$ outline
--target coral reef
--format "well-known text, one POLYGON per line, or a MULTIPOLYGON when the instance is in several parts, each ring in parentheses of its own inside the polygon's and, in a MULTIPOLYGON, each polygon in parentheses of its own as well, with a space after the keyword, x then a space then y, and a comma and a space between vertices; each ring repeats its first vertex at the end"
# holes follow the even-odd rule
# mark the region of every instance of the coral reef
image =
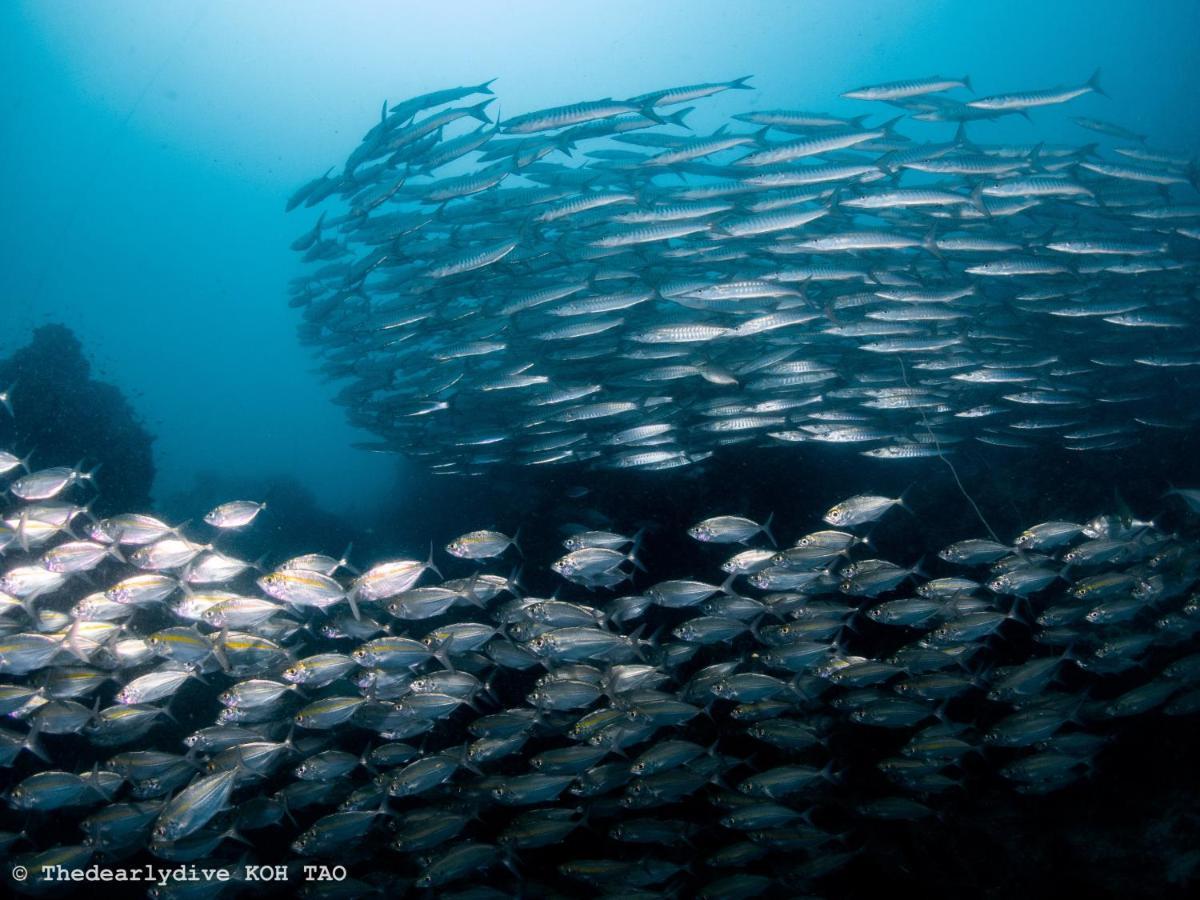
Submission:
POLYGON ((97 513, 148 508, 155 471, 152 452, 153 437, 139 420, 133 408, 116 386, 93 379, 80 341, 68 327, 54 323, 35 329, 30 343, 0 362, 0 388, 12 388, 10 400, 18 415, 0 423, 0 433, 8 448, 23 455, 32 452, 34 466, 69 465, 79 462, 88 470, 102 465, 104 489, 94 502, 97 513))

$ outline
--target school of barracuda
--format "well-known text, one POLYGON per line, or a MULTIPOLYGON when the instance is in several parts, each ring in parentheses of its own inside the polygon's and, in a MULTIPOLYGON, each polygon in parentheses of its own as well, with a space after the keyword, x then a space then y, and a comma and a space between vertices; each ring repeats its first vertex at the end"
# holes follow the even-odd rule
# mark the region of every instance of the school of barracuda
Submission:
MULTIPOLYGON (((172 524, 141 512, 94 518, 95 477, 76 465, 41 468, 4 451, 0 597, 0 766, 4 768, 3 855, 35 875, 9 887, 39 894, 42 866, 131 865, 147 859, 213 865, 334 862, 349 868, 349 880, 308 887, 315 896, 388 895, 433 887, 446 896, 744 897, 805 890, 865 849, 855 828, 868 821, 900 828, 939 814, 960 786, 990 776, 1023 793, 1043 794, 1103 773, 1103 750, 1133 717, 1200 712, 1199 490, 1173 489, 1163 503, 1182 524, 1171 533, 1127 514, 1034 524, 1005 544, 971 537, 946 547, 921 566, 876 559, 868 533, 908 527, 904 498, 863 494, 785 518, 789 544, 776 544, 774 520, 720 514, 697 523, 687 532, 712 562, 707 571, 673 572, 642 550, 642 535, 586 530, 568 535, 559 559, 534 571, 560 582, 552 597, 527 596, 510 565, 521 558, 517 536, 473 530, 428 553, 364 565, 316 553, 256 565, 237 555, 238 533, 270 513, 252 499, 223 503, 193 523, 172 524), (894 653, 871 657, 881 633, 893 637, 894 653), (437 557, 465 574, 443 578, 437 557), (182 736, 179 716, 202 725, 182 736)), ((153 886, 151 896, 206 896, 264 887, 236 879, 153 886)))
POLYGON ((1052 444, 1077 452, 1128 448, 1147 429, 1187 427, 1196 420, 1196 404, 1161 403, 1179 387, 1197 390, 1196 272, 1200 235, 1197 164, 1113 122, 1082 116, 1051 125, 1078 131, 1080 143, 995 144, 971 140, 979 121, 1054 107, 1102 90, 1097 75, 1077 86, 986 96, 973 95, 968 78, 931 78, 851 89, 843 98, 898 108, 900 113, 845 118, 798 110, 752 109, 706 135, 689 132, 690 103, 730 90, 751 90, 746 79, 673 88, 622 100, 602 99, 492 121, 492 82, 434 92, 387 106, 342 168, 302 185, 286 208, 330 206, 292 246, 311 267, 291 285, 303 341, 316 347, 352 423, 379 437, 363 446, 422 459, 435 474, 481 474, 490 464, 587 464, 598 467, 658 469, 692 465, 729 444, 844 443, 881 460, 934 456, 967 439, 1013 448, 1052 444))

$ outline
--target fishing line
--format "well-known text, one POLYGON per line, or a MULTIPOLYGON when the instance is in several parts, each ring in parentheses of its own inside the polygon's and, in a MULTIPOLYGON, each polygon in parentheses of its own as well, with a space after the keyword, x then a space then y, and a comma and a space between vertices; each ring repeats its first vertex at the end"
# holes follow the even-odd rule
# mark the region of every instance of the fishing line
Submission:
MULTIPOLYGON (((961 493, 971 506, 979 519, 993 540, 997 543, 1002 543, 984 516, 979 506, 967 491, 955 467, 944 454, 940 443, 930 426, 923 406, 919 406, 923 424, 930 439, 933 443, 937 451, 938 458, 948 466, 961 493)), ((906 389, 911 390, 902 356, 897 356, 906 389)))

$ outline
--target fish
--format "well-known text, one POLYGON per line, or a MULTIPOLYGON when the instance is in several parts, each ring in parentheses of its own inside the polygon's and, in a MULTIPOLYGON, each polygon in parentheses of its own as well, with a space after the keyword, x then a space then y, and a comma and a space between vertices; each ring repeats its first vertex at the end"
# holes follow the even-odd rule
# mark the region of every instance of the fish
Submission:
POLYGON ((594 101, 585 101, 541 110, 514 116, 499 123, 502 132, 509 134, 526 134, 548 130, 553 130, 615 117, 627 113, 638 113, 653 121, 661 121, 653 107, 662 101, 662 95, 651 95, 641 100, 617 101, 610 98, 594 101))
POLYGON ((8 486, 8 490, 20 500, 30 501, 53 499, 58 496, 71 486, 93 480, 94 471, 86 472, 76 467, 57 466, 30 472, 17 478, 8 486))
POLYGON ((927 78, 906 80, 871 86, 866 86, 843 92, 841 96, 848 99, 882 101, 896 101, 931 93, 939 93, 958 88, 973 89, 968 75, 958 79, 934 76, 927 78))
POLYGON ((1200 512, 1200 489, 1187 489, 1173 488, 1166 493, 1166 496, 1176 496, 1180 498, 1192 512, 1200 512))
POLYGON ((761 525, 743 517, 731 516, 720 516, 708 518, 688 529, 688 535, 698 541, 709 543, 746 543, 759 533, 765 534, 773 547, 776 543, 774 537, 769 529, 773 514, 761 525))
POLYGON ((0 760, 10 827, 0 842, 20 864, 85 864, 93 858, 232 862, 235 843, 253 840, 255 865, 344 865, 347 895, 422 887, 453 893, 731 896, 812 893, 883 837, 879 822, 957 822, 963 792, 983 788, 993 804, 1119 777, 1104 748, 1144 743, 1144 725, 1200 714, 1200 530, 1195 489, 1164 484, 1163 509, 1087 508, 1068 492, 1011 492, 1018 526, 962 518, 942 500, 895 490, 876 467, 911 465, 970 496, 956 465, 976 443, 1019 454, 1025 444, 1093 455, 1153 428, 1194 429, 1194 413, 1149 409, 1159 390, 1192 396, 1195 248, 1176 226, 1197 219, 1184 161, 1115 162, 1097 147, 951 140, 934 146, 903 138, 919 115, 960 122, 1065 102, 1098 86, 951 101, 969 79, 927 78, 848 91, 904 110, 896 123, 778 110, 738 114, 766 131, 685 136, 661 109, 750 89, 742 77, 516 114, 493 126, 487 103, 438 109, 492 90, 488 81, 388 103, 344 164, 302 186, 285 204, 326 214, 302 234, 303 272, 292 293, 304 337, 354 423, 439 476, 498 474, 510 465, 575 465, 535 516, 512 504, 513 536, 490 529, 471 503, 432 520, 416 557, 380 532, 361 569, 326 549, 284 545, 284 508, 234 499, 185 522, 141 510, 91 518, 106 477, 65 460, 4 450, 0 592, 0 760), (780 455, 784 468, 816 464, 817 443, 844 457, 859 491, 841 499, 820 478, 763 521, 693 511, 745 509, 739 485, 704 482, 704 464, 749 448, 780 455), (649 488, 683 467, 678 507, 638 521, 611 486, 635 477, 649 488), (525 533, 527 576, 498 567, 525 533), (1154 350, 1130 341, 1153 328, 1154 350))
POLYGON ((221 529, 240 528, 250 524, 266 506, 266 502, 242 501, 230 501, 222 504, 205 514, 204 521, 208 524, 221 529))
POLYGON ((840 527, 851 527, 875 521, 894 506, 904 506, 903 498, 890 498, 873 495, 857 495, 832 506, 821 519, 828 524, 840 527))
POLYGON ((176 841, 195 833, 226 807, 233 790, 239 770, 235 769, 197 778, 166 804, 153 825, 154 836, 159 840, 176 841))
POLYGON ((460 558, 478 560, 501 556, 510 546, 520 552, 518 543, 519 533, 512 538, 495 531, 481 530, 462 535, 446 546, 446 552, 453 556, 460 558))
POLYGON ((968 107, 985 110, 1008 110, 1023 111, 1030 108, 1064 103, 1088 93, 1096 93, 1107 96, 1099 84, 1100 71, 1098 68, 1087 81, 1076 87, 1055 88, 989 96, 966 102, 968 107))
MULTIPOLYGON (((369 129, 340 176, 329 173, 301 187, 302 205, 338 231, 339 259, 310 258, 292 285, 299 332, 325 376, 349 384, 337 397, 351 422, 375 434, 374 446, 452 478, 506 465, 647 471, 704 467, 742 447, 781 447, 814 441, 851 444, 874 465, 901 466, 948 454, 952 443, 1104 453, 1141 439, 1150 429, 1129 406, 1101 402, 1106 391, 1167 393, 1165 377, 1195 378, 1188 340, 1197 327, 1195 312, 1182 302, 1196 259, 1184 232, 1144 233, 1155 216, 1184 216, 1195 171, 1187 159, 1136 148, 1053 143, 1005 144, 967 133, 975 120, 1056 107, 1100 90, 1097 75, 1079 86, 952 99, 971 79, 936 76, 887 82, 844 92, 847 102, 889 102, 901 116, 876 125, 871 115, 841 117, 783 109, 736 112, 721 125, 722 104, 751 87, 742 77, 511 114, 494 130, 454 131, 486 106, 448 107, 465 87, 399 101, 369 129), (1079 438, 1004 413, 1057 402, 1074 407, 1079 433, 1116 426, 1123 433, 1079 438), (1057 391, 1004 389, 1006 370, 1016 384, 1038 386, 1039 371, 1008 364, 1050 343, 1059 353, 1057 391), (684 104, 710 105, 718 126, 700 137, 687 136, 663 109, 684 104), (921 372, 929 403, 853 394, 869 385, 903 386, 909 362, 921 372), (915 132, 926 119, 961 123, 954 138, 930 144, 915 132), (1155 331, 1165 342, 1152 354, 1122 355, 1137 330, 1155 331), (850 427, 833 431, 820 417, 845 402, 864 415, 850 427), (447 180, 427 174, 451 156, 462 172, 447 180), (793 358, 767 362, 787 338, 793 358), (1112 357, 1100 379, 1093 356, 1112 357), (757 132, 738 132, 732 122, 755 124, 757 132), (924 438, 936 417, 938 441, 924 438)), ((1179 407, 1169 417, 1184 427, 1195 413, 1179 407)), ((1099 126, 1109 137, 1130 140, 1118 127, 1099 126)))
MULTIPOLYGON (((217 700, 243 723, 205 726, 182 741, 189 755, 166 749, 117 753, 107 764, 115 771, 87 776, 49 769, 26 778, 10 792, 10 804, 90 817, 81 827, 98 842, 138 846, 165 860, 224 839, 226 818, 251 806, 266 775, 289 777, 287 808, 324 807, 306 826, 295 825, 286 847, 299 857, 326 856, 390 840, 402 852, 431 852, 422 883, 453 884, 494 865, 499 857, 563 841, 593 814, 620 844, 673 847, 718 829, 720 857, 754 859, 797 844, 820 846, 831 838, 803 823, 795 798, 839 793, 846 778, 827 733, 870 748, 869 728, 911 732, 899 755, 877 763, 898 789, 921 797, 885 796, 862 801, 864 818, 925 819, 954 782, 939 769, 991 746, 1019 753, 995 769, 1019 793, 1057 791, 1090 775, 1090 758, 1107 736, 1061 730, 1075 721, 1088 696, 1058 687, 1058 673, 1071 666, 1085 679, 1108 660, 1146 653, 1155 634, 1109 632, 1113 627, 1158 628, 1133 600, 1128 618, 1075 617, 1072 641, 1087 645, 1089 628, 1106 641, 1087 658, 1049 638, 1053 629, 1003 611, 1004 596, 1016 592, 1047 610, 1110 598, 1133 587, 1138 570, 1153 553, 1188 559, 1187 585, 1200 580, 1200 540, 1194 525, 1168 534, 1124 511, 1076 523, 1056 519, 1023 529, 1008 543, 967 538, 934 555, 947 570, 935 576, 866 554, 874 543, 847 530, 810 530, 789 550, 764 550, 767 563, 807 566, 809 553, 830 569, 828 582, 810 581, 805 594, 735 595, 731 579, 752 578, 757 562, 724 567, 732 578, 720 586, 694 578, 662 580, 645 588, 644 616, 657 605, 685 619, 649 641, 596 606, 521 595, 513 580, 476 572, 455 586, 391 589, 437 570, 433 560, 376 563, 359 576, 340 575, 340 560, 315 553, 272 570, 316 579, 334 597, 356 590, 365 609, 395 612, 398 598, 437 600, 440 616, 471 594, 466 610, 491 622, 459 621, 433 628, 422 641, 394 634, 358 639, 350 652, 278 652, 262 632, 283 612, 312 621, 334 615, 331 605, 301 602, 280 606, 275 586, 238 565, 216 583, 267 597, 214 589, 204 615, 146 635, 147 642, 203 668, 225 657, 208 672, 173 664, 142 674, 137 656, 112 673, 123 684, 112 707, 40 715, 27 734, 1 735, 13 754, 36 748, 37 731, 78 731, 100 741, 114 707, 140 715, 137 735, 148 734, 161 703, 190 681, 202 692, 224 683, 217 700), (548 668, 527 691, 494 706, 504 690, 481 674, 510 665, 500 653, 475 674, 444 667, 515 639, 548 668), (882 599, 867 611, 876 624, 910 633, 904 647, 888 659, 848 653, 844 627, 855 611, 838 598, 838 591, 882 599), (687 800, 719 773, 738 767, 735 800, 714 796, 720 823, 659 821, 636 811, 687 800), (962 673, 957 653, 988 654, 1010 622, 1029 631, 1022 645, 1034 654, 1017 664, 962 673), (472 817, 445 804, 468 800, 472 807, 518 808, 492 844, 457 841, 472 817), (933 705, 975 689, 1006 714, 982 731, 933 705), (790 754, 823 747, 833 758, 822 765, 732 755, 743 735, 790 754), (676 661, 702 645, 725 659, 688 676, 676 661), (124 778, 158 800, 147 805, 111 802, 124 778), (686 739, 683 728, 705 711, 709 707, 711 745, 686 739), (387 833, 393 797, 412 802, 399 838, 387 833), (476 767, 504 757, 517 765, 510 775, 486 775, 476 767), (448 733, 421 750, 402 737, 433 734, 435 725, 448 733), (358 731, 379 734, 386 743, 365 749, 348 737, 358 731), (534 730, 557 742, 530 754, 526 747, 534 730), (746 855, 738 836, 775 835, 746 855), (473 741, 455 745, 451 729, 461 719, 473 741), (784 625, 759 627, 767 610, 787 618, 784 625), (910 579, 916 582, 913 599, 896 589, 910 579), (989 572, 990 581, 977 581, 962 572, 989 572), (830 704, 825 684, 843 692, 830 704), (492 607, 502 589, 513 597, 492 607)), ((1169 701, 1200 672, 1194 648, 1183 646, 1161 670, 1103 705, 1107 721, 1163 710, 1179 716, 1200 708, 1169 701)), ((60 667, 61 642, 33 633, 8 637, 0 652, 8 678, 24 679, 47 668, 90 692, 107 676, 60 667)), ((582 570, 603 574, 622 568, 643 542, 642 531, 630 539, 619 532, 578 532, 566 541, 582 570)), ((179 582, 157 573, 126 575, 133 562, 105 553, 98 566, 130 601, 170 597, 179 582)), ((877 522, 904 499, 861 493, 807 519, 845 527, 877 522)), ((749 519, 719 515, 685 531, 703 542, 742 543, 770 530, 749 519)), ((660 877, 624 863, 570 860, 561 868, 584 880, 660 877)), ((497 558, 514 538, 471 530, 490 553, 446 553, 477 565, 497 558)), ((60 584, 31 600, 42 605, 65 585, 60 584)), ((165 614, 183 617, 184 606, 165 605, 165 614)), ((1174 602, 1190 604, 1185 587, 1174 602)))

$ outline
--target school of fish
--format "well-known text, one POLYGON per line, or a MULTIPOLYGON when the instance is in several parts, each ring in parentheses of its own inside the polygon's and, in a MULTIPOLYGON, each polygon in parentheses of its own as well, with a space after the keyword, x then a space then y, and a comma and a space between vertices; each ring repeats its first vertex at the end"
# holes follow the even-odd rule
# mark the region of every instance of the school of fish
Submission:
MULTIPOLYGON (((306 886, 311 896, 505 896, 744 897, 805 893, 866 849, 860 826, 910 828, 954 804, 955 789, 987 777, 1033 795, 1104 777, 1104 748, 1146 716, 1193 716, 1200 712, 1200 489, 1173 488, 1163 502, 1172 530, 1127 513, 1034 524, 1003 542, 970 537, 930 553, 926 561, 877 559, 872 536, 909 527, 905 498, 864 494, 760 522, 731 512, 699 521, 687 531, 708 568, 681 572, 640 533, 573 531, 556 560, 523 561, 519 535, 475 529, 422 553, 365 563, 318 553, 252 563, 238 555, 239 534, 272 514, 260 501, 232 499, 190 523, 169 523, 143 512, 93 517, 96 476, 76 465, 42 467, 5 450, 0 531, 0 784, 0 848, 9 889, 40 895, 60 886, 38 880, 45 867, 145 864, 214 866, 338 864, 350 872, 346 880, 306 886), (513 565, 559 585, 552 596, 528 596, 513 565)), ((153 897, 212 897, 267 888, 235 879, 157 884, 153 897)))
POLYGON ((438 91, 388 105, 343 165, 301 186, 286 208, 322 207, 320 218, 291 245, 308 265, 290 284, 301 340, 315 349, 352 423, 377 437, 361 446, 421 460, 431 473, 481 475, 492 464, 571 464, 642 470, 690 466, 733 444, 838 443, 884 461, 942 455, 964 440, 1015 448, 1049 445, 1090 452, 1126 449, 1147 431, 1194 427, 1198 407, 1178 399, 1200 388, 1195 275, 1200 252, 1199 174, 1194 160, 1111 121, 1078 115, 1047 130, 1077 129, 1078 143, 990 143, 980 136, 996 118, 1023 114, 1035 126, 1070 102, 1105 102, 1098 74, 1077 85, 980 97, 967 78, 934 77, 856 88, 841 95, 862 105, 862 116, 842 117, 801 110, 751 108, 703 134, 689 130, 696 102, 730 91, 720 104, 751 90, 747 78, 571 104, 494 121, 492 82, 438 91))

